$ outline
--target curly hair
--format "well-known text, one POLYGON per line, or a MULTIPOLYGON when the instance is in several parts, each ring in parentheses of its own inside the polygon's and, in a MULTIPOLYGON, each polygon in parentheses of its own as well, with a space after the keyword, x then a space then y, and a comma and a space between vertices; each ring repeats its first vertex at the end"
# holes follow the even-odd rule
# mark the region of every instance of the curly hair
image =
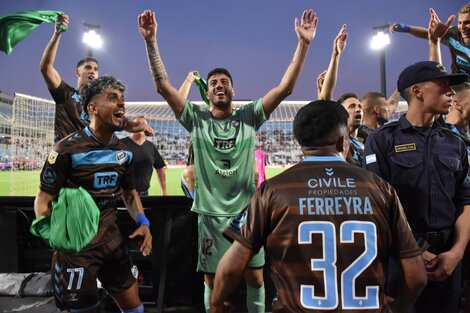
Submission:
POLYGON ((111 76, 103 76, 92 80, 80 90, 80 95, 81 103, 84 111, 88 116, 88 111, 87 107, 91 100, 94 96, 101 93, 105 90, 110 89, 116 89, 120 91, 124 94, 126 90, 125 85, 119 80, 111 76))

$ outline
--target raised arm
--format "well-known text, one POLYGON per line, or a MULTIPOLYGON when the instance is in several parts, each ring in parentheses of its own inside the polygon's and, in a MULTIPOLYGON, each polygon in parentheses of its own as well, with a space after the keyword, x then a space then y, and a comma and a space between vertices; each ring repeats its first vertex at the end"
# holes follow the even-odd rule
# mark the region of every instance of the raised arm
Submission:
POLYGON ((194 82, 200 79, 199 77, 194 74, 194 71, 190 71, 185 79, 179 89, 179 91, 184 98, 187 98, 189 94, 191 87, 193 83, 194 82))
POLYGON ((54 66, 55 59, 61 36, 63 32, 64 27, 68 27, 69 20, 67 15, 63 14, 56 20, 54 32, 50 40, 43 53, 40 63, 40 70, 49 89, 56 89, 60 84, 61 78, 58 72, 54 66))
POLYGON ((446 23, 442 23, 438 16, 436 12, 431 8, 429 11, 430 15, 430 19, 428 27, 429 55, 429 60, 432 61, 438 62, 442 64, 440 45, 441 39, 445 34, 450 27, 455 18, 454 14, 449 17, 446 23))
POLYGON ((147 10, 138 16, 138 26, 139 32, 144 40, 146 45, 148 59, 151 73, 157 92, 163 96, 175 114, 177 118, 182 114, 185 104, 185 98, 170 82, 166 70, 159 52, 156 36, 157 30, 157 23, 155 17, 155 13, 149 10, 147 10))
POLYGON ((407 25, 407 24, 397 23, 390 24, 389 31, 391 33, 399 32, 404 33, 408 33, 418 38, 425 39, 427 39, 427 29, 423 27, 407 25))
POLYGON ((331 57, 330 61, 324 80, 320 95, 318 100, 332 100, 335 86, 337 81, 339 60, 341 55, 344 50, 346 46, 348 35, 346 32, 346 24, 343 24, 338 34, 335 38, 333 44, 333 48, 331 57))
POLYGON ((298 39, 298 43, 293 58, 286 71, 279 85, 272 89, 263 97, 262 102, 265 114, 269 115, 287 96, 291 94, 302 69, 308 50, 309 46, 315 35, 317 27, 318 21, 316 14, 313 10, 305 10, 302 15, 301 21, 300 25, 297 17, 295 20, 295 29, 298 39))
POLYGON ((387 116, 388 120, 390 120, 395 112, 398 106, 400 93, 399 93, 397 89, 395 89, 391 96, 386 100, 387 112, 387 116))
POLYGON ((321 92, 325 78, 326 72, 326 70, 324 70, 317 76, 316 80, 317 98, 320 99, 321 92))

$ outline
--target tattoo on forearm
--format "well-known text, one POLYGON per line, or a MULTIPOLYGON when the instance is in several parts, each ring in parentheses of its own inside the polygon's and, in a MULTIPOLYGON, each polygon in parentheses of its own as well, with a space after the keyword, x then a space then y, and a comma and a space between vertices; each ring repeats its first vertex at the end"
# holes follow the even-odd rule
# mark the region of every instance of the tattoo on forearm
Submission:
POLYGON ((158 47, 156 42, 147 42, 146 44, 149 64, 152 76, 155 82, 156 83, 161 80, 167 80, 168 76, 164 65, 159 52, 158 47))

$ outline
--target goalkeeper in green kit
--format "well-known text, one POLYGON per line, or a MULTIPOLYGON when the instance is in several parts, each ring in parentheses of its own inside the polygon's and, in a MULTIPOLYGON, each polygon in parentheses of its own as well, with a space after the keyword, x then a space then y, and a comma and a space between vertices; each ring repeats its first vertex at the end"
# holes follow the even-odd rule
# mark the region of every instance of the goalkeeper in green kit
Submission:
MULTIPOLYGON (((204 301, 207 313, 210 307, 210 294, 213 287, 214 274, 218 263, 231 243, 222 236, 222 231, 229 227, 232 220, 242 223, 243 219, 234 219, 246 206, 255 190, 254 175, 254 147, 255 133, 284 99, 292 93, 294 86, 303 66, 309 46, 315 35, 317 24, 316 14, 311 10, 304 11, 300 23, 296 18, 295 26, 298 42, 294 55, 280 83, 261 98, 237 109, 232 106, 232 99, 235 93, 231 74, 225 68, 217 68, 209 72, 207 80, 209 107, 198 106, 185 99, 170 82, 159 52, 156 38, 157 28, 155 13, 147 10, 140 14, 138 20, 138 29, 145 42, 153 81, 157 90, 166 100, 180 123, 190 132, 194 150, 195 188, 195 197, 192 208, 198 215, 199 250, 198 271, 203 272, 205 288, 204 301)), ((262 271, 264 257, 262 252, 251 260, 244 275, 247 285, 247 302, 248 312, 265 312, 264 285, 262 271)))

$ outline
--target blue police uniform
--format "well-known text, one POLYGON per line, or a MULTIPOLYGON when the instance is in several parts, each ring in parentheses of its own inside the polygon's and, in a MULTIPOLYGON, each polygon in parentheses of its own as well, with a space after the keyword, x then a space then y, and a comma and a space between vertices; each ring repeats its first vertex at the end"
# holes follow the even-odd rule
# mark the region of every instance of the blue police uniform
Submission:
MULTIPOLYGON (((452 247, 454 225, 460 213, 459 209, 470 203, 470 181, 467 175, 469 167, 465 144, 449 130, 436 123, 431 127, 415 127, 408 121, 405 114, 397 121, 386 124, 368 136, 365 148, 363 166, 383 178, 394 186, 402 203, 411 228, 418 240, 426 240, 430 246, 428 251, 437 254, 447 251, 452 247)), ((451 278, 441 283, 429 282, 415 306, 418 312, 452 312, 459 302, 460 276, 460 265, 454 272, 451 278), (436 293, 440 295, 437 300, 436 293)))

